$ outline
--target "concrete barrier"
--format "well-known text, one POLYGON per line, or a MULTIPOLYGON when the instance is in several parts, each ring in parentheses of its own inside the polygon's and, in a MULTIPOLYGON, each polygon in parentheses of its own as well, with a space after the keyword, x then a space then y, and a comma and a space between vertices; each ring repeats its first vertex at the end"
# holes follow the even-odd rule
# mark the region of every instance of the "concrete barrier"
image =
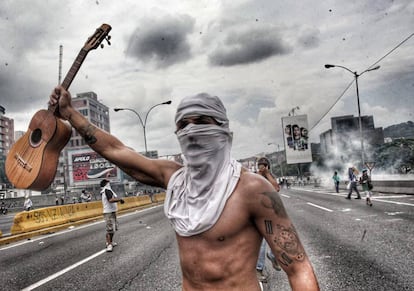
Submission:
POLYGON ((166 193, 164 192, 162 193, 154 194, 153 197, 153 202, 159 203, 160 202, 164 202, 165 200, 166 193))
MULTIPOLYGON (((16 214, 11 229, 11 234, 14 235, 53 227, 98 217, 102 217, 102 201, 97 201, 95 202, 81 203, 66 205, 46 207, 28 211, 21 212, 16 214)), ((148 195, 142 196, 128 197, 124 198, 125 202, 124 204, 118 204, 118 211, 121 212, 151 204, 151 199, 148 195)))

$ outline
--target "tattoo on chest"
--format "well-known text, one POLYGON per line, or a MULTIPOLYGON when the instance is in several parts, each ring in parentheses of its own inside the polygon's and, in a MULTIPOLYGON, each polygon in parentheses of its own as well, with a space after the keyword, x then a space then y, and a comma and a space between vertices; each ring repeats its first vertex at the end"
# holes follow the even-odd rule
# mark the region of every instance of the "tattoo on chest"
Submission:
POLYGON ((277 215, 284 218, 287 217, 287 214, 284 207, 281 199, 278 193, 276 192, 265 192, 261 194, 265 195, 261 201, 261 202, 264 207, 273 209, 276 215, 277 215))

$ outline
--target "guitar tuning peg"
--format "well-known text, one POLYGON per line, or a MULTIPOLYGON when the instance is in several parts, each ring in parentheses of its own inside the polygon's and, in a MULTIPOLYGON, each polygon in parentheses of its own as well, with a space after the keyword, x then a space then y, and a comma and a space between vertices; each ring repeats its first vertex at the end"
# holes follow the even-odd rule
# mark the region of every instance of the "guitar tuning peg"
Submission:
POLYGON ((104 39, 107 41, 108 45, 111 45, 110 38, 111 40, 111 36, 109 35, 104 39))

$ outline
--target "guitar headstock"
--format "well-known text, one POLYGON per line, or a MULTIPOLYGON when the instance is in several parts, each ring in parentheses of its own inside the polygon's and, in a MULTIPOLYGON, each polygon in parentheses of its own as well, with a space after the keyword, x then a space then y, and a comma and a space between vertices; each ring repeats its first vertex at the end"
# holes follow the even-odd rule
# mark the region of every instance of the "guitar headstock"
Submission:
MULTIPOLYGON (((102 42, 105 38, 109 46, 111 44, 109 40, 112 38, 108 35, 111 29, 111 26, 107 24, 103 24, 98 28, 97 28, 94 34, 88 38, 88 39, 83 48, 84 50, 89 51, 93 49, 96 49, 102 42)), ((103 44, 100 46, 103 47, 103 44)))

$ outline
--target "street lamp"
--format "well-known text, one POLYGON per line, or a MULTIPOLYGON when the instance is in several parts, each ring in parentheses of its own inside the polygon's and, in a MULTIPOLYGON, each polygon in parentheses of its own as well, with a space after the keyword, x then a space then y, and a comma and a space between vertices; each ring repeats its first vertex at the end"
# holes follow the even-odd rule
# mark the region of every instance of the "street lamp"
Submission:
POLYGON ((299 110, 300 108, 301 107, 297 106, 293 108, 289 111, 288 116, 294 116, 295 114, 295 110, 299 110))
POLYGON ((344 66, 339 65, 325 64, 325 68, 327 69, 335 67, 338 67, 346 70, 352 74, 354 75, 356 86, 357 103, 358 109, 359 129, 360 136, 361 150, 361 157, 363 167, 365 164, 365 159, 364 154, 365 156, 364 144, 362 132, 362 123, 360 107, 359 91, 358 84, 358 78, 363 74, 370 71, 377 70, 381 67, 378 65, 372 68, 367 69, 358 75, 357 71, 352 71, 348 68, 344 66))
POLYGON ((146 130, 146 126, 148 115, 152 109, 158 106, 163 105, 168 105, 172 103, 172 101, 170 100, 152 106, 146 113, 144 121, 142 119, 138 112, 133 109, 129 108, 114 108, 115 113, 116 112, 124 110, 128 110, 134 112, 138 117, 141 124, 143 128, 144 138, 145 150, 145 154, 147 157, 147 149, 146 130))

